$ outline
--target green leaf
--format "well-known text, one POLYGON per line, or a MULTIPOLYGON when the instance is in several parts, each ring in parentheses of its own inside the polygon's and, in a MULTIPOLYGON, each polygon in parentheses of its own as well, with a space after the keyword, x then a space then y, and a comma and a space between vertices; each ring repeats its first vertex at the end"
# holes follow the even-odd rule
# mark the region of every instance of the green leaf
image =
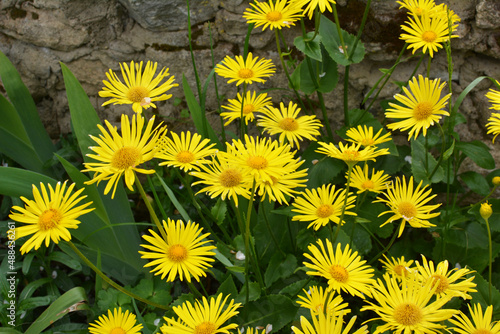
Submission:
POLYGON ((337 65, 325 52, 323 55, 323 62, 319 62, 315 60, 306 59, 299 64, 291 76, 292 81, 295 87, 307 94, 313 94, 316 90, 322 93, 327 93, 332 91, 338 83, 338 74, 337 65), (308 60, 310 60, 310 64, 308 64, 308 60), (312 71, 312 77, 310 76, 312 71))
POLYGON ((73 258, 63 252, 55 251, 56 252, 51 252, 47 258, 51 261, 55 261, 63 264, 72 269, 77 270, 82 270, 82 266, 79 261, 74 260, 73 258))
POLYGON ((489 194, 490 188, 488 183, 484 177, 480 174, 476 172, 472 171, 468 171, 461 174, 459 176, 472 191, 482 196, 485 196, 489 194))
POLYGON ((359 63, 363 60, 365 53, 365 49, 363 43, 359 40, 353 55, 351 56, 352 50, 356 41, 356 37, 341 29, 341 33, 347 50, 347 54, 349 54, 349 60, 342 51, 342 45, 336 25, 326 17, 322 15, 319 30, 319 35, 321 35, 321 40, 324 47, 334 61, 339 64, 345 66, 355 63, 359 63))
POLYGON ((314 165, 309 169, 308 174, 309 179, 307 184, 309 188, 314 188, 319 187, 325 183, 325 182, 329 182, 343 171, 346 167, 344 162, 340 160, 327 157, 327 158, 320 160, 314 165))
POLYGON ((474 275, 475 277, 473 282, 477 284, 476 288, 477 292, 471 292, 470 294, 472 298, 470 302, 471 305, 477 303, 481 304, 483 311, 490 305, 493 305, 493 309, 497 314, 500 309, 500 293, 498 289, 492 284, 491 290, 492 294, 492 299, 491 297, 492 304, 490 304, 489 299, 489 285, 488 281, 483 278, 477 271, 474 275))
POLYGON ((294 45, 307 56, 320 62, 322 61, 321 46, 321 36, 317 33, 313 40, 309 40, 314 36, 314 32, 310 32, 306 34, 307 42, 303 36, 299 36, 294 39, 294 45))
POLYGON ((51 184, 54 188, 57 183, 57 181, 47 176, 27 170, 10 167, 0 167, 0 194, 15 197, 19 197, 23 196, 28 198, 32 198, 32 185, 39 186, 40 182, 46 184, 44 185, 51 184))
POLYGON ((192 221, 184 208, 177 199, 174 193, 173 192, 167 185, 162 178, 157 175, 159 174, 156 174, 157 178, 160 182, 166 193, 174 205, 177 210, 178 210, 185 222, 192 221))
POLYGON ((2 118, 2 122, 0 123, 0 127, 10 132, 26 144, 32 147, 31 142, 25 128, 19 115, 13 105, 2 95, 0 95, 0 114, 2 118))
POLYGON ((217 219, 217 224, 219 225, 223 224, 227 211, 227 205, 225 201, 224 201, 220 198, 219 197, 216 203, 213 207, 212 206, 211 212, 213 216, 217 219))
POLYGON ((2 153, 9 157, 23 167, 32 171, 45 174, 47 173, 43 167, 43 163, 40 159, 38 155, 35 151, 31 144, 27 144, 19 138, 4 128, 0 126, 0 153, 2 153))
POLYGON ((26 299, 31 297, 36 290, 40 287, 53 281, 53 279, 48 277, 44 278, 42 278, 32 282, 26 285, 20 294, 18 300, 20 302, 26 299))
POLYGON ((495 162, 489 150, 488 146, 479 140, 476 140, 471 142, 460 142, 456 143, 457 149, 464 153, 468 157, 472 160, 480 167, 487 169, 495 169, 495 162))
POLYGON ((31 325, 24 334, 39 334, 49 326, 64 316, 68 313, 88 308, 85 304, 87 301, 87 297, 83 288, 79 287, 75 287, 65 293, 52 303, 31 325))
POLYGON ((149 299, 149 297, 153 295, 154 289, 154 281, 150 279, 141 279, 138 285, 131 289, 133 293, 135 293, 141 297, 146 298, 144 299, 149 299))
POLYGON ((17 311, 31 310, 38 307, 45 306, 51 303, 55 297, 51 296, 43 296, 39 297, 33 297, 27 298, 18 303, 17 311))
POLYGON ((282 289, 279 293, 280 295, 287 294, 294 297, 298 294, 302 292, 302 289, 305 289, 307 291, 308 287, 311 286, 318 284, 314 281, 310 281, 310 279, 304 279, 292 283, 292 284, 288 285, 282 289))
MULTIPOLYGON (((256 282, 249 282, 249 302, 258 300, 260 298, 261 294, 261 290, 259 284, 256 282)), ((246 300, 246 284, 243 284, 243 286, 238 296, 235 297, 235 302, 244 303, 246 300)))
POLYGON ((33 146, 35 151, 42 161, 46 161, 51 159, 55 148, 51 140, 40 119, 39 114, 34 101, 27 88, 22 81, 20 75, 7 57, 0 51, 0 75, 3 85, 12 104, 15 107, 33 146))
POLYGON ((421 181, 423 181, 423 186, 432 183, 437 183, 443 180, 445 175, 443 168, 439 166, 431 179, 429 179, 430 174, 434 169, 437 164, 436 159, 430 153, 426 151, 424 146, 420 138, 416 140, 412 140, 411 144, 412 158, 412 173, 417 184, 421 181), (426 167, 426 157, 427 156, 428 164, 426 167))
POLYGON ((286 259, 279 253, 275 253, 271 258, 270 262, 264 276, 265 285, 268 287, 277 280, 286 278, 292 274, 297 265, 297 259, 291 254, 287 254, 286 259))
POLYGON ((445 161, 453 154, 455 147, 455 139, 453 139, 453 141, 450 147, 444 152, 443 157, 443 161, 445 161))
POLYGON ((217 291, 217 295, 221 293, 225 295, 231 295, 233 299, 234 298, 238 295, 237 289, 233 279, 231 275, 227 277, 227 278, 219 287, 217 291))

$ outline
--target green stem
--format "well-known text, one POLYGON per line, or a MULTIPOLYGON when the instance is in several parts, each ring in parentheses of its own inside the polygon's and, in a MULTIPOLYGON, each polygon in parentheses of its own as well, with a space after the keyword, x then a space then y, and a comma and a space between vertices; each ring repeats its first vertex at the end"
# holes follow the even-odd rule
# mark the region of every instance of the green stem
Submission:
POLYGON ((349 196, 350 182, 352 171, 353 165, 351 164, 347 164, 348 166, 347 184, 346 185, 345 196, 341 214, 340 216, 338 225, 332 240, 331 239, 332 245, 335 245, 335 242, 338 236, 342 223, 347 205, 348 197, 349 196))
POLYGON ((349 60, 351 60, 354 54, 359 41, 360 41, 361 36, 365 26, 367 19, 372 0, 368 0, 366 5, 365 8, 361 24, 356 37, 355 41, 353 45, 352 50, 349 50, 349 60))
MULTIPOLYGON (((397 237, 400 226, 394 232, 394 233, 388 245, 380 252, 368 262, 368 265, 370 265, 374 262, 382 255, 389 250, 392 246, 397 237)), ((402 223, 403 222, 399 223, 402 224, 402 223)))
POLYGON ((427 72, 426 73, 428 79, 430 76, 431 62, 432 58, 429 53, 427 68, 427 72))
POLYGON ((245 81, 243 84, 243 88, 241 104, 240 119, 240 138, 243 139, 245 134, 245 122, 243 110, 244 110, 244 104, 246 96, 247 88, 247 84, 245 81))
POLYGON ((492 240, 490 227, 488 219, 486 219, 485 218, 488 235, 489 251, 489 268, 488 272, 489 288, 489 305, 492 305, 492 256, 492 240))
POLYGON ((135 174, 135 183, 144 202, 148 210, 153 221, 157 227, 161 235, 164 240, 167 240, 167 236, 165 231, 158 218, 150 202, 147 197, 145 192, 139 179, 138 178, 137 174, 135 174))
POLYGON ((72 249, 82 260, 89 267, 107 283, 113 287, 117 290, 137 300, 152 306, 158 308, 165 310, 169 310, 170 308, 166 306, 155 303, 156 302, 149 301, 127 290, 121 286, 116 283, 108 277, 91 262, 71 241, 66 241, 72 249))
POLYGON ((255 251, 254 246, 250 241, 251 237, 250 225, 251 221, 251 215, 253 207, 254 199, 255 199, 256 181, 254 177, 251 193, 251 197, 248 206, 246 218, 245 231, 244 239, 245 241, 245 247, 250 251, 245 259, 249 258, 252 260, 252 264, 257 275, 257 279, 261 288, 264 289, 265 287, 260 270, 260 268, 257 262, 257 259, 255 251))
POLYGON ((345 66, 344 79, 344 90, 343 97, 344 117, 344 122, 347 127, 350 127, 350 122, 348 110, 348 95, 349 79, 349 75, 350 65, 346 65, 348 66, 345 66))
POLYGON ((344 51, 343 53, 347 59, 349 58, 348 54, 348 50, 346 48, 344 40, 342 35, 342 31, 339 22, 337 10, 335 4, 333 7, 332 5, 333 11, 333 12, 339 38, 341 42, 342 50, 344 51))
POLYGON ((197 288, 196 288, 192 282, 187 282, 189 288, 191 292, 199 298, 202 298, 203 297, 203 293, 202 295, 197 288))
POLYGON ((446 141, 444 131, 438 121, 437 123, 436 123, 440 131, 441 137, 442 137, 442 141, 441 154, 440 154, 436 165, 431 173, 429 177, 429 180, 432 180, 433 175, 435 174, 442 161, 446 146, 446 141))

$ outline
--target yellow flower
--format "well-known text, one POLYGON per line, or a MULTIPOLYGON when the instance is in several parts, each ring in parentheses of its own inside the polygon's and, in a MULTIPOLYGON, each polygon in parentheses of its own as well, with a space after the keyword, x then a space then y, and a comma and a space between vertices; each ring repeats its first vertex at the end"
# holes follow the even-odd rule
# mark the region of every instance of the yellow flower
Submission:
POLYGON ((468 293, 477 291, 473 288, 477 286, 473 282, 474 276, 465 279, 465 276, 475 272, 466 268, 458 269, 455 268, 449 271, 448 270, 449 262, 445 260, 441 262, 435 267, 433 261, 428 261, 422 254, 422 259, 423 265, 420 265, 417 260, 416 264, 420 278, 424 285, 431 280, 433 289, 436 286, 434 293, 439 299, 444 297, 449 299, 456 296, 461 297, 464 299, 471 299, 471 297, 468 293))
POLYGON ((365 161, 370 160, 375 161, 375 158, 379 156, 389 154, 389 150, 387 148, 378 150, 372 146, 366 147, 362 150, 360 144, 345 145, 339 141, 338 148, 332 143, 317 142, 323 147, 321 147, 315 151, 321 153, 333 158, 342 160, 348 165, 352 167, 357 163, 361 161, 365 161))
POLYGON ((233 121, 241 118, 242 112, 244 119, 247 126, 249 121, 253 121, 255 118, 255 113, 262 112, 264 109, 264 107, 272 105, 271 98, 272 97, 268 97, 266 93, 256 95, 256 92, 247 91, 243 103, 243 110, 242 107, 242 96, 239 92, 237 95, 237 99, 228 99, 229 105, 227 106, 223 106, 221 107, 230 111, 226 112, 223 112, 219 115, 228 121, 223 125, 227 126, 233 121))
POLYGON ((80 222, 77 218, 95 209, 91 208, 86 209, 92 202, 85 203, 76 207, 76 205, 88 196, 80 196, 84 188, 72 193, 75 186, 74 182, 66 189, 67 181, 62 184, 58 182, 55 189, 48 183, 49 193, 44 184, 40 183, 40 189, 33 185, 33 201, 21 196, 21 200, 25 203, 25 207, 13 206, 12 209, 19 212, 12 211, 9 216, 12 220, 26 224, 26 226, 16 227, 16 239, 35 234, 20 247, 21 254, 24 254, 33 249, 37 250, 45 240, 45 244, 48 248, 51 239, 56 244, 62 239, 67 241, 71 240, 71 235, 68 229, 77 229, 80 222))
POLYGON ((323 126, 320 121, 314 116, 303 116, 297 117, 301 109, 293 102, 289 102, 288 109, 281 101, 280 106, 280 110, 271 106, 262 111, 263 115, 259 115, 260 120, 257 123, 257 125, 263 127, 265 132, 267 132, 271 135, 279 134, 279 143, 288 143, 292 148, 296 147, 300 149, 300 142, 305 138, 309 140, 316 140, 315 137, 320 135, 319 128, 323 126))
POLYGON ((492 113, 490 119, 489 117, 488 122, 486 125, 487 130, 488 128, 487 134, 494 134, 492 141, 493 144, 496 138, 500 133, 500 113, 492 113))
POLYGON ((390 260, 384 253, 385 260, 381 259, 379 261, 384 265, 386 272, 400 281, 406 278, 415 271, 411 266, 414 261, 413 260, 405 261, 404 256, 397 258, 393 258, 392 256, 390 260))
POLYGON ((305 5, 307 4, 306 8, 304 10, 304 16, 308 16, 309 19, 312 19, 312 15, 317 7, 321 13, 325 12, 325 9, 332 13, 332 8, 331 4, 335 4, 337 3, 333 0, 291 0, 291 5, 301 8, 305 5))
POLYGON ((224 309, 224 307, 229 296, 226 296, 222 301, 222 293, 215 298, 211 297, 209 302, 204 296, 202 302, 198 301, 193 304, 188 300, 181 305, 172 307, 178 317, 178 321, 171 318, 163 317, 166 322, 160 329, 163 334, 202 334, 231 333, 228 331, 239 327, 234 323, 223 326, 225 322, 239 313, 237 310, 241 305, 240 303, 234 303, 234 299, 230 301, 229 305, 224 309))
POLYGON ((275 68, 270 59, 258 59, 258 57, 254 57, 250 51, 245 61, 242 56, 236 55, 234 60, 228 56, 220 63, 216 65, 215 72, 219 75, 225 78, 229 78, 228 83, 236 82, 237 86, 243 83, 250 84, 254 82, 264 83, 266 78, 272 76, 275 72, 275 68))
POLYGON ((453 38, 458 37, 458 35, 452 35, 456 28, 456 25, 452 25, 452 32, 449 31, 448 13, 444 11, 435 12, 432 16, 429 14, 424 14, 417 16, 409 17, 409 22, 405 22, 407 24, 400 27, 407 33, 402 33, 400 38, 409 44, 408 48, 413 49, 413 54, 417 50, 421 48, 423 53, 429 53, 432 58, 434 53, 443 47, 442 44, 449 41, 450 37, 453 38))
POLYGON ((492 321, 493 305, 488 306, 483 314, 482 308, 480 304, 474 304, 473 309, 468 305, 470 316, 471 314, 472 322, 464 313, 460 312, 460 316, 456 315, 457 320, 453 319, 449 319, 449 321, 458 327, 451 328, 457 333, 464 334, 500 334, 500 321, 492 321))
POLYGON ((386 118, 402 119, 401 121, 389 124, 388 128, 392 130, 397 129, 404 131, 411 129, 409 132, 409 139, 414 135, 415 140, 422 129, 423 136, 426 136, 428 127, 440 121, 442 115, 450 116, 444 109, 451 94, 448 94, 441 98, 441 92, 446 83, 444 82, 440 84, 440 79, 430 80, 419 74, 418 81, 415 76, 409 83, 410 91, 405 86, 403 89, 405 94, 397 94, 394 98, 401 104, 389 103, 390 107, 385 114, 386 118))
POLYGON ((374 269, 367 265, 365 265, 366 261, 361 259, 357 251, 353 253, 347 244, 343 252, 339 243, 334 253, 332 243, 326 239, 326 250, 322 240, 318 240, 319 248, 312 244, 307 247, 311 254, 306 253, 303 255, 313 263, 304 262, 304 265, 313 271, 305 272, 309 275, 325 277, 328 281, 329 286, 327 291, 334 290, 337 292, 344 291, 354 296, 360 297, 364 299, 366 295, 371 296, 370 290, 373 282, 373 275, 374 269))
POLYGON ((496 176, 492 178, 492 182, 495 187, 496 187, 500 186, 500 176, 496 176))
MULTIPOLYGON (((500 91, 498 91, 494 89, 490 89, 488 93, 485 95, 488 99, 489 101, 492 105, 489 109, 500 110, 500 91)), ((496 81, 497 86, 500 86, 500 82, 496 81)))
POLYGON ((389 213, 393 215, 385 222, 380 227, 401 219, 401 223, 398 235, 400 237, 404 229, 406 221, 414 228, 427 228, 435 225, 432 224, 427 220, 439 216, 440 212, 434 213, 430 212, 436 209, 442 204, 430 205, 425 205, 437 195, 431 195, 432 188, 426 191, 427 186, 422 187, 422 180, 414 190, 412 175, 407 185, 404 175, 402 180, 398 177, 394 186, 387 188, 386 192, 380 194, 386 198, 378 197, 376 202, 382 202, 389 206, 390 210, 381 213, 379 216, 389 213))
POLYGON ((492 205, 487 202, 483 203, 482 203, 479 211, 482 218, 486 220, 491 216, 493 212, 491 207, 492 205))
POLYGON ((400 8, 404 8, 408 10, 413 16, 429 15, 433 9, 435 9, 436 5, 434 1, 435 0, 404 0, 400 1, 396 1, 396 3, 401 4, 400 8))
POLYGON ((206 192, 213 198, 220 195, 223 201, 226 197, 231 198, 234 200, 236 206, 238 206, 238 194, 250 200, 250 193, 249 189, 251 189, 253 180, 251 175, 242 171, 240 167, 223 159, 214 160, 209 164, 200 166, 201 170, 200 172, 194 171, 189 173, 201 180, 193 183, 192 185, 203 184, 206 186, 197 193, 206 192))
POLYGON ((345 309, 348 307, 348 303, 344 302, 343 298, 339 295, 335 295, 335 292, 331 291, 324 291, 322 287, 312 286, 309 292, 304 289, 304 296, 300 295, 297 297, 301 300, 296 301, 301 307, 309 309, 313 315, 320 313, 331 313, 335 315, 344 314, 350 313, 352 311, 349 309, 345 309))
POLYGON ((136 315, 129 313, 129 311, 122 312, 121 308, 115 308, 112 313, 111 310, 108 310, 108 316, 102 314, 95 323, 91 323, 88 329, 91 334, 140 334, 143 327, 142 323, 137 324, 136 315))
POLYGON ((152 236, 144 235, 143 238, 150 244, 142 244, 141 246, 149 251, 139 251, 143 259, 154 259, 144 266, 149 267, 155 266, 150 272, 156 272, 155 275, 160 275, 163 280, 168 274, 167 282, 174 281, 177 275, 182 282, 185 278, 190 283, 192 277, 198 281, 200 277, 206 276, 205 269, 212 267, 209 262, 214 262, 215 253, 211 251, 217 247, 208 244, 212 241, 204 238, 209 237, 210 233, 201 234, 203 230, 197 224, 189 221, 186 226, 181 220, 174 221, 169 218, 167 223, 163 220, 163 225, 167 236, 167 240, 165 240, 153 230, 149 230, 152 236))
POLYGON ((271 30, 276 29, 280 29, 284 27, 290 27, 291 25, 295 25, 295 21, 300 19, 303 15, 301 9, 286 3, 289 0, 277 0, 275 3, 270 0, 269 3, 256 1, 255 3, 250 3, 251 8, 247 8, 243 15, 248 24, 255 23, 255 27, 263 26, 262 28, 263 32, 268 26, 271 30))
POLYGON ((165 161, 159 163, 160 167, 165 165, 177 167, 183 170, 188 171, 192 169, 199 170, 199 165, 209 163, 211 162, 205 158, 214 154, 218 151, 212 148, 215 144, 214 143, 210 144, 210 139, 202 139, 202 136, 196 133, 191 136, 191 132, 187 130, 187 133, 182 132, 180 137, 175 132, 170 132, 172 139, 168 138, 164 135, 157 145, 159 145, 159 149, 155 157, 165 161))
POLYGON ((450 309, 440 309, 450 300, 446 298, 442 298, 431 302, 431 299, 437 286, 432 287, 432 281, 427 282, 423 287, 416 276, 410 276, 405 282, 405 284, 399 284, 397 279, 386 274, 383 277, 383 281, 379 279, 374 283, 372 291, 373 295, 373 299, 377 301, 378 305, 368 301, 369 306, 362 307, 360 311, 371 310, 377 313, 380 317, 367 320, 369 321, 381 319, 385 324, 378 326, 373 334, 388 332, 395 333, 423 333, 436 334, 441 333, 446 327, 440 323, 452 317, 458 311, 450 309))
MULTIPOLYGON (((293 221, 306 221, 311 222, 308 226, 309 229, 312 225, 316 231, 321 227, 326 225, 331 221, 337 224, 341 223, 342 226, 345 222, 345 221, 340 222, 340 217, 345 200, 346 194, 346 189, 339 189, 335 192, 335 185, 328 184, 316 189, 306 189, 302 196, 295 199, 292 211, 299 213, 292 218, 293 221)), ((356 197, 349 193, 344 214, 356 216, 356 213, 348 210, 355 207, 354 203, 356 197)))
MULTIPOLYGON (((348 323, 344 326, 343 314, 336 316, 331 313, 323 314, 323 313, 312 315, 312 324, 303 316, 300 317, 301 330, 293 325, 291 328, 294 334, 348 334, 351 330, 357 317, 356 316, 352 317, 348 323)), ((366 325, 360 328, 351 332, 351 334, 368 334, 369 332, 366 325)))
POLYGON ((178 86, 178 84, 173 84, 174 76, 172 76, 165 82, 160 85, 161 81, 169 75, 168 69, 163 68, 158 75, 154 78, 157 67, 157 63, 147 62, 143 73, 142 70, 143 61, 138 64, 132 61, 130 65, 124 63, 120 64, 122 74, 125 84, 121 81, 115 73, 110 69, 106 75, 109 81, 103 80, 105 86, 99 93, 99 97, 110 97, 112 98, 101 105, 104 106, 110 104, 132 104, 132 109, 137 113, 141 113, 143 108, 156 107, 153 101, 163 101, 169 99, 172 95, 163 94, 174 87, 178 86))
POLYGON ((356 128, 350 128, 346 133, 347 137, 350 137, 346 140, 358 144, 365 147, 376 146, 382 143, 387 142, 392 140, 391 135, 389 132, 381 136, 382 130, 381 128, 374 136, 373 133, 373 127, 367 127, 366 125, 362 126, 360 125, 356 128))
POLYGON ((384 190, 387 186, 387 181, 391 176, 384 174, 384 171, 376 171, 373 168, 371 178, 368 174, 368 165, 365 164, 362 170, 360 166, 356 166, 353 168, 350 182, 350 186, 358 189, 357 194, 364 193, 362 192, 368 191, 376 193, 379 193, 384 190))
POLYGON ((108 181, 103 194, 107 194, 113 188, 112 197, 113 199, 119 179, 124 175, 125 183, 128 188, 133 192, 133 184, 135 180, 135 172, 147 174, 152 174, 156 171, 138 168, 138 166, 154 158, 158 148, 158 139, 166 130, 166 128, 156 129, 153 130, 154 117, 150 119, 143 133, 145 119, 140 115, 133 115, 131 125, 127 115, 122 115, 121 120, 121 136, 115 127, 105 120, 108 131, 100 125, 98 126, 102 134, 98 138, 90 136, 98 145, 89 148, 96 154, 87 154, 87 156, 100 162, 93 162, 84 164, 86 168, 83 172, 91 172, 95 173, 92 180, 85 182, 85 184, 92 184, 96 182, 108 181))

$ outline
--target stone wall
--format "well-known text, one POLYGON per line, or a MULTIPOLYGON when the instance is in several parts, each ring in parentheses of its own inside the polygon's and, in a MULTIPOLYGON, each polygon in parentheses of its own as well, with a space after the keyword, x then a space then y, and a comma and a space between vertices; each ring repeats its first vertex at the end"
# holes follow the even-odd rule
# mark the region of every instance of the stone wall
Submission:
MULTIPOLYGON (((160 67, 168 67, 179 85, 184 74, 194 89, 194 76, 189 52, 187 32, 187 8, 184 0, 1 0, 0 5, 0 50, 6 54, 18 69, 36 101, 44 122, 53 138, 70 131, 68 107, 59 62, 65 63, 80 81, 101 118, 116 122, 122 112, 131 113, 130 106, 100 106, 105 100, 97 96, 108 69, 119 70, 119 62, 150 60, 158 62, 160 67)), ((462 19, 457 32, 461 38, 453 40, 454 92, 461 92, 476 76, 487 75, 500 80, 500 2, 496 0, 445 0, 462 19)), ((248 6, 248 0, 191 0, 192 29, 196 61, 203 81, 213 68, 209 41, 213 41, 215 61, 220 61, 227 55, 240 54, 248 27, 241 15, 248 6)), ((400 25, 405 21, 406 15, 393 0, 375 0, 372 5, 363 40, 368 53, 363 62, 351 67, 349 94, 351 107, 359 107, 363 97, 381 75, 379 69, 392 66, 403 44, 399 39, 400 25)), ((492 85, 485 79, 464 102, 461 110, 467 117, 469 123, 461 128, 463 139, 487 138, 484 126, 490 113, 489 105, 484 95, 492 85)), ((254 54, 273 59, 279 72, 264 84, 255 86, 259 89, 287 86, 275 49, 274 33, 256 28, 249 43, 254 54)), ((337 0, 341 26, 354 34, 360 22, 366 0, 337 0)), ((179 129, 191 126, 186 120, 179 119, 181 111, 185 106, 181 86, 169 91, 181 101, 175 105, 173 99, 158 104, 158 109, 169 125, 179 129)), ((341 85, 332 92, 325 97, 334 129, 341 116, 343 91, 341 85)), ((393 80, 406 80, 417 62, 415 57, 399 66, 393 80)), ((434 75, 446 78, 445 52, 441 50, 432 65, 434 75)), ((236 92, 234 85, 228 85, 222 78, 218 78, 219 95, 234 99, 236 92)), ((208 92, 207 112, 212 113, 217 108, 213 85, 208 92)), ((380 95, 380 99, 392 96, 397 90, 396 85, 388 85, 380 95)), ((299 32, 296 26, 284 32, 290 45, 299 32)), ((271 92, 275 104, 283 97, 283 91, 271 92)), ((380 108, 375 102, 375 113, 380 108)))

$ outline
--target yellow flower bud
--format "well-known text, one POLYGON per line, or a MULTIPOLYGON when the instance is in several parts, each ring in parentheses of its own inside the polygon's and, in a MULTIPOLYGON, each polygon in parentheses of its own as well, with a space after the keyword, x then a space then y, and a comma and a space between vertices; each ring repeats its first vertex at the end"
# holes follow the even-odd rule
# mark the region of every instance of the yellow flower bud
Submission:
POLYGON ((500 176, 495 176, 494 178, 493 176, 492 182, 494 186, 500 186, 500 176))
POLYGON ((493 211, 491 207, 491 204, 488 204, 488 202, 484 202, 486 203, 482 203, 479 211, 481 216, 482 217, 486 220, 491 216, 493 211))

